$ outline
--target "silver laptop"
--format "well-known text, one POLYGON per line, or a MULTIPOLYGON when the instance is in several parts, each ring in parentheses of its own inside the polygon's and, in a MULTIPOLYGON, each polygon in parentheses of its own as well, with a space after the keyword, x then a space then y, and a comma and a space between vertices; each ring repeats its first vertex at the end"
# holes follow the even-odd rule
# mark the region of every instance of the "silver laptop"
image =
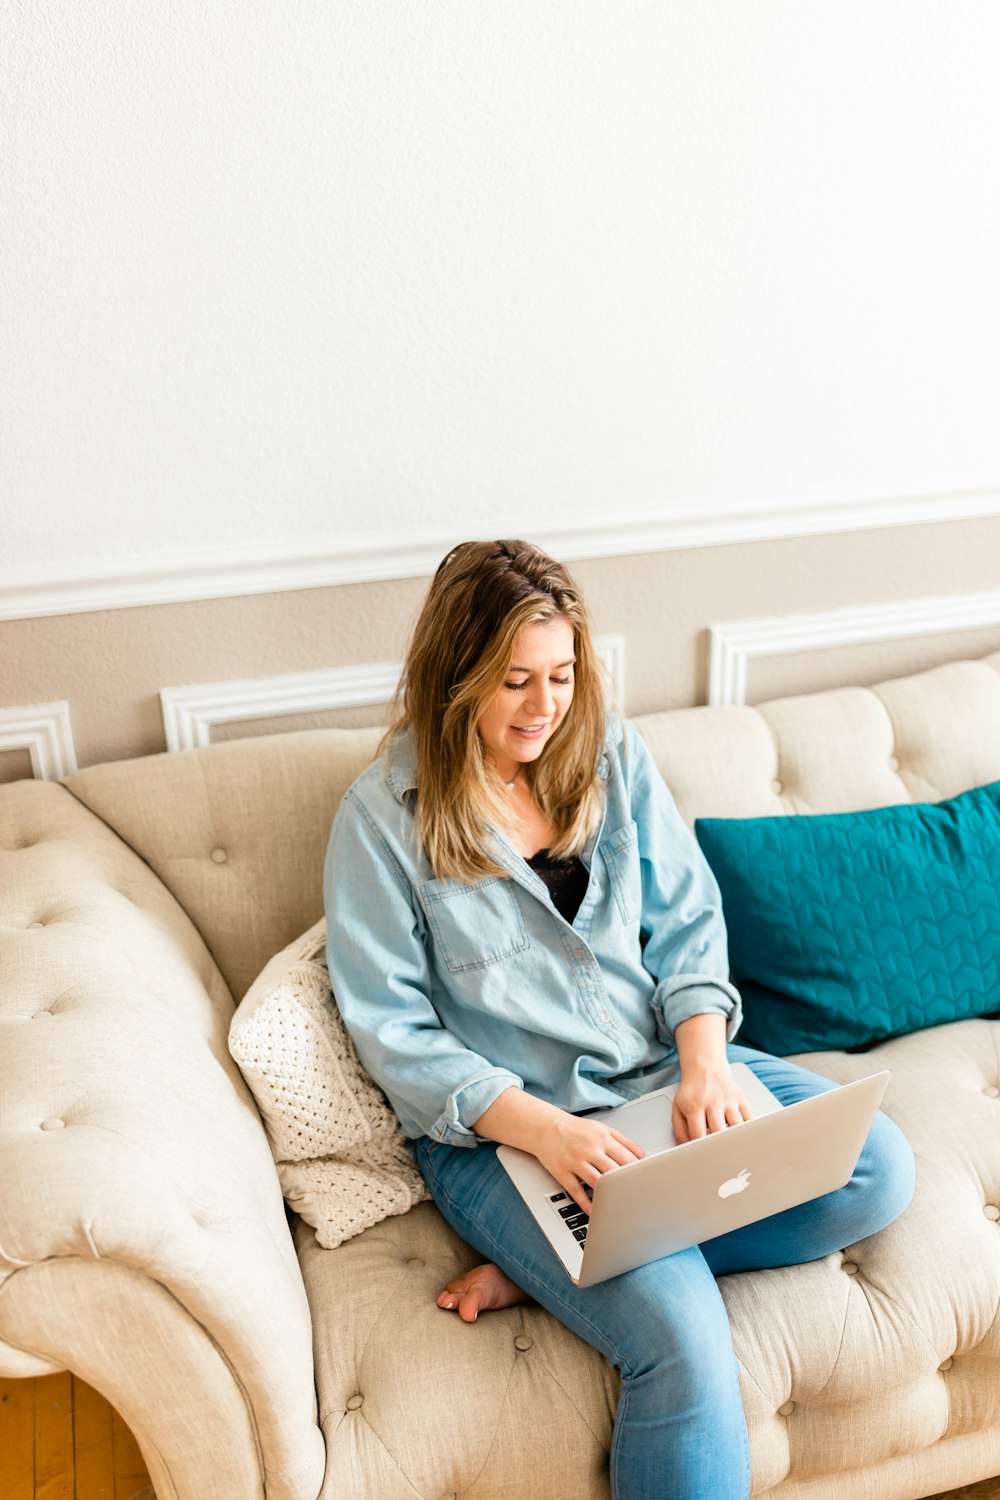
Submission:
POLYGON ((670 1123, 675 1084, 620 1106, 588 1112, 586 1117, 608 1123, 642 1146, 647 1156, 602 1174, 594 1188, 589 1219, 534 1155, 502 1144, 496 1153, 574 1283, 588 1286, 835 1190, 849 1182, 890 1076, 887 1070, 784 1107, 744 1063, 731 1069, 753 1112, 751 1121, 678 1145, 670 1123))

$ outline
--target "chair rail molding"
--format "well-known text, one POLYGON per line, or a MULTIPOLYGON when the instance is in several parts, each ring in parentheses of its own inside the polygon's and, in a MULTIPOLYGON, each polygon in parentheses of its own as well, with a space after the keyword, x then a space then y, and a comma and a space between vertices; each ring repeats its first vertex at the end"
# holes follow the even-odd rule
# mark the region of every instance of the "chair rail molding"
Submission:
MULTIPOLYGON (((161 689, 160 695, 167 749, 174 751, 211 745, 211 731, 215 725, 243 720, 389 703, 394 695, 402 669, 402 662, 384 662, 339 667, 260 678, 234 680, 161 689)), ((617 701, 622 702, 625 644, 623 635, 615 634, 595 638, 596 651, 607 673, 617 701)))
MULTIPOLYGON (((335 544, 318 537, 314 544, 238 546, 142 557, 15 566, 0 570, 0 620, 45 616, 430 576, 456 537, 455 526, 445 535, 429 536, 427 530, 394 529, 391 539, 375 534, 352 536, 335 544)), ((508 526, 509 535, 523 534, 565 562, 894 526, 906 526, 1000 515, 1000 490, 993 488, 927 494, 852 496, 816 492, 789 499, 760 496, 714 501, 683 501, 665 511, 615 514, 613 518, 556 526, 527 517, 508 526)))
POLYGON ((60 700, 46 703, 0 708, 0 751, 28 749, 33 775, 36 779, 57 780, 77 769, 77 765, 68 700, 60 700))
POLYGON ((980 593, 934 597, 852 607, 829 612, 721 623, 710 626, 709 687, 709 705, 739 705, 746 702, 747 665, 752 659, 990 626, 1000 624, 1000 590, 980 593))

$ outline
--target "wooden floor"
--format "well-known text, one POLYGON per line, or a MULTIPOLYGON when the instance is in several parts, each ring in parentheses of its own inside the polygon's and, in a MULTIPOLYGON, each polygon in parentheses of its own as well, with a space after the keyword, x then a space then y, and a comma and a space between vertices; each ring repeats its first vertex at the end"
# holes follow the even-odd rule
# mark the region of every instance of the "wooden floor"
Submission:
POLYGON ((4 1500, 131 1500, 145 1489, 149 1500, 149 1478, 136 1441, 116 1411, 100 1395, 75 1376, 65 1373, 33 1379, 16 1380, 0 1378, 0 1497, 4 1500))

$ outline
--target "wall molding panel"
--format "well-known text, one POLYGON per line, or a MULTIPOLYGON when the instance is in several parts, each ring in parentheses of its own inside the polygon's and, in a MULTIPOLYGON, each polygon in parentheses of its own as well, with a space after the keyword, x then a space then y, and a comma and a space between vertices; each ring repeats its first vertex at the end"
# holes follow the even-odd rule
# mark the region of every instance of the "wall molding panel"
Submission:
POLYGON ((596 653, 606 673, 613 701, 621 709, 624 703, 625 687, 625 636, 619 633, 594 636, 594 642, 596 653))
POLYGON ((402 664, 387 662, 280 675, 268 678, 234 680, 161 690, 160 694, 167 748, 172 751, 211 745, 211 729, 216 725, 238 721, 341 708, 389 703, 395 691, 402 664))
MULTIPOLYGON (((280 675, 267 678, 245 679, 162 689, 160 695, 167 749, 174 751, 211 745, 211 729, 218 724, 342 708, 388 704, 394 695, 402 669, 402 662, 382 662, 280 675)), ((621 634, 595 637, 596 651, 609 677, 617 702, 623 702, 625 641, 621 634)))
POLYGON ((28 749, 33 775, 36 779, 57 780, 77 769, 77 764, 68 701, 59 701, 16 707, 0 708, 0 751, 28 749))
MULTIPOLYGON (((428 536, 427 530, 398 531, 390 542, 376 536, 354 538, 334 547, 326 540, 313 547, 226 549, 111 562, 14 567, 0 572, 0 620, 37 617, 429 576, 455 538, 455 528, 446 535, 428 536)), ((1000 515, 1000 489, 901 497, 817 498, 781 503, 765 499, 737 504, 689 504, 668 515, 612 515, 601 521, 554 528, 528 522, 507 528, 513 534, 524 534, 565 562, 897 526, 908 526, 1000 515)))
POLYGON ((709 687, 708 700, 711 705, 746 703, 747 666, 752 659, 1000 625, 1000 590, 981 593, 926 598, 826 612, 716 624, 710 627, 709 687))

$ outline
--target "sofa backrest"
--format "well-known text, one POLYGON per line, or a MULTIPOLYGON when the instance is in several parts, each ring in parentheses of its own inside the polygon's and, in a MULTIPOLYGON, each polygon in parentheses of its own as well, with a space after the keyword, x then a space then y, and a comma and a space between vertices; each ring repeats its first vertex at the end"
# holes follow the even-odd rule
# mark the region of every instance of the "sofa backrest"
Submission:
POLYGON ((699 816, 737 817, 828 813, 910 802, 937 801, 1000 778, 1000 651, 977 661, 960 661, 867 688, 847 688, 773 700, 754 707, 701 708, 649 714, 632 720, 648 742, 684 817, 691 823, 699 816))
MULTIPOLYGON (((322 915, 321 872, 330 824, 343 793, 372 757, 379 738, 376 730, 315 730, 278 734, 92 767, 65 777, 65 787, 108 824, 150 865, 197 925, 238 1001, 268 959, 322 915)), ((954 663, 870 688, 851 688, 771 701, 756 707, 697 708, 644 715, 633 720, 649 744, 685 818, 830 812, 912 801, 934 801, 1000 778, 1000 657, 1000 651, 979 661, 954 663)))

